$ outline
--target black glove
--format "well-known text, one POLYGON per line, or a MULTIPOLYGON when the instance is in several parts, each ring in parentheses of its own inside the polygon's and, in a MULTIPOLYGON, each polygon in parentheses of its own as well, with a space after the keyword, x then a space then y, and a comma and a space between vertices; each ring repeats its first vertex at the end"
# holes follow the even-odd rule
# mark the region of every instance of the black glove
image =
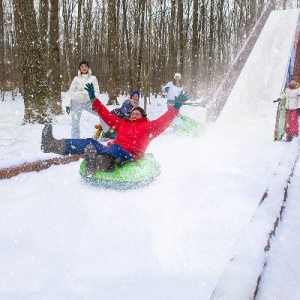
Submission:
POLYGON ((181 91, 179 95, 176 97, 175 98, 174 108, 179 110, 183 104, 185 102, 189 100, 190 98, 189 94, 183 91, 181 91))
POLYGON ((91 83, 87 83, 85 88, 84 89, 88 92, 90 100, 95 100, 96 96, 95 98, 95 93, 93 84, 91 83))
POLYGON ((70 113, 70 108, 71 107, 67 106, 66 109, 67 114, 69 115, 70 113))
POLYGON ((277 98, 279 99, 273 100, 273 104, 274 103, 281 101, 281 98, 277 98))
POLYGON ((165 90, 167 93, 169 91, 170 87, 166 87, 165 90))

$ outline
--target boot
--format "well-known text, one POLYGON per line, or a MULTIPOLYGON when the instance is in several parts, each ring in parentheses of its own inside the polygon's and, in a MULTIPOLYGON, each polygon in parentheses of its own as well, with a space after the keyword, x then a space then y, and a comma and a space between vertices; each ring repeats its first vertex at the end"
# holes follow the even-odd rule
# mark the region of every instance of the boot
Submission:
POLYGON ((113 172, 114 170, 114 163, 115 161, 113 157, 106 155, 98 155, 96 159, 96 166, 97 172, 103 171, 106 172, 113 172))
POLYGON ((102 127, 101 124, 97 124, 93 127, 96 129, 95 135, 92 137, 96 140, 98 140, 101 135, 102 131, 102 127))
POLYGON ((97 172, 96 167, 97 150, 96 149, 91 143, 90 145, 86 146, 84 150, 84 156, 86 160, 86 175, 87 177, 91 177, 97 172))
POLYGON ((41 146, 41 150, 45 153, 51 153, 64 154, 66 150, 66 143, 65 139, 58 140, 53 137, 52 130, 52 125, 50 124, 46 124, 42 132, 41 146))

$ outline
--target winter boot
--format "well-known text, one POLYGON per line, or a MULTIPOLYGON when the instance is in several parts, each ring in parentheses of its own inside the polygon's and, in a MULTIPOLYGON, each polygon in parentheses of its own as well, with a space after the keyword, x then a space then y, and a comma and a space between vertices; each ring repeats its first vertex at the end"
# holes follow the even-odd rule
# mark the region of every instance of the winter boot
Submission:
POLYGON ((86 160, 86 176, 88 177, 92 177, 97 172, 96 167, 97 150, 96 149, 91 143, 90 145, 86 146, 84 150, 84 156, 86 160))
POLYGON ((93 127, 97 130, 96 131, 93 137, 95 140, 98 140, 101 135, 102 131, 102 127, 101 124, 97 124, 93 127))
POLYGON ((103 155, 105 154, 97 156, 96 161, 96 166, 97 172, 103 171, 106 172, 113 172, 114 170, 114 165, 115 161, 114 158, 108 155, 103 155))
POLYGON ((41 150, 45 153, 51 153, 64 154, 66 150, 66 143, 65 139, 58 140, 53 137, 52 130, 52 125, 50 124, 46 124, 42 132, 41 146, 41 150))
POLYGON ((110 130, 106 132, 102 131, 101 135, 103 139, 104 138, 111 139, 115 139, 116 137, 116 132, 112 129, 110 129, 110 130))

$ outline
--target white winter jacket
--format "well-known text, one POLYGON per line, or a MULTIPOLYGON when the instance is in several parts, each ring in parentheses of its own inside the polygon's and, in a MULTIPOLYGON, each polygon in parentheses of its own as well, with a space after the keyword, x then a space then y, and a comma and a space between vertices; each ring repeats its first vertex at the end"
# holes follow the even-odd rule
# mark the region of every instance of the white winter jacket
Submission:
POLYGON ((294 89, 287 88, 285 91, 280 97, 282 99, 286 97, 286 109, 291 110, 296 109, 299 107, 300 89, 300 88, 294 89))
POLYGON ((100 91, 99 90, 99 85, 96 77, 92 75, 92 73, 91 69, 89 69, 88 74, 81 74, 80 69, 78 72, 78 76, 75 76, 71 84, 68 94, 66 98, 66 107, 71 106, 71 102, 74 101, 80 103, 85 103, 90 101, 90 99, 87 91, 84 89, 87 83, 92 83, 94 87, 96 97, 99 98, 100 91))
POLYGON ((174 85, 172 81, 171 81, 166 84, 166 85, 162 87, 162 90, 164 93, 167 92, 167 101, 168 100, 175 100, 175 97, 177 97, 183 89, 183 87, 182 86, 178 86, 174 85), (168 91, 166 91, 166 87, 167 88, 169 88, 168 91))

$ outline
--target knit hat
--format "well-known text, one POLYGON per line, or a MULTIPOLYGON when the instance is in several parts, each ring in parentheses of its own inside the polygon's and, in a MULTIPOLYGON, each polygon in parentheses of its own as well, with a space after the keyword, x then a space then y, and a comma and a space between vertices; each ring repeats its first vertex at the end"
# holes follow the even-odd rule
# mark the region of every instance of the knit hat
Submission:
POLYGON ((177 77, 178 76, 181 81, 181 74, 179 73, 175 73, 174 76, 174 80, 176 76, 177 77))
POLYGON ((82 60, 79 64, 79 69, 81 65, 84 64, 88 66, 89 69, 89 62, 86 60, 82 60))
POLYGON ((144 109, 140 107, 136 107, 134 108, 133 108, 131 112, 134 112, 132 111, 137 110, 141 113, 142 117, 146 117, 147 115, 144 110, 144 109))
POLYGON ((140 94, 139 90, 135 90, 137 91, 134 91, 131 93, 130 98, 132 98, 134 94, 137 94, 138 96, 138 98, 140 98, 140 94))

